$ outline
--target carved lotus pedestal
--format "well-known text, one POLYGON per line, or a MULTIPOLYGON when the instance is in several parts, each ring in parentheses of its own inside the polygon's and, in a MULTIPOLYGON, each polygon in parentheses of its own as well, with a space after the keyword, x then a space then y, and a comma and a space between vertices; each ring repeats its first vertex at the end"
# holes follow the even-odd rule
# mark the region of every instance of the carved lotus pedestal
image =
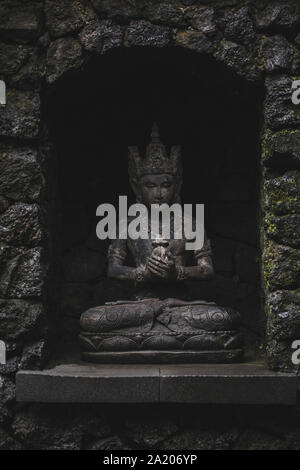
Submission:
POLYGON ((146 300, 130 302, 122 301, 92 308, 83 313, 80 322, 81 326, 80 341, 82 349, 82 356, 84 360, 103 363, 148 363, 233 362, 241 361, 242 355, 242 336, 239 330, 240 318, 238 313, 231 309, 219 307, 215 303, 199 302, 188 302, 174 299, 160 300, 155 298, 146 300))

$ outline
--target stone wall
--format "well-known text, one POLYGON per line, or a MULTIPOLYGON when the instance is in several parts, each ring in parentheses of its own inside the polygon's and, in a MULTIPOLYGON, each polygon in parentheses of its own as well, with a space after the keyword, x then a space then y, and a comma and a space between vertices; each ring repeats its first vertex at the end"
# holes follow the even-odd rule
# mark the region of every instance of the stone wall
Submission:
POLYGON ((3 0, 0 4, 0 78, 8 84, 7 105, 0 109, 0 230, 1 243, 0 260, 0 336, 7 344, 9 360, 6 366, 0 366, 0 448, 132 448, 191 449, 216 448, 300 448, 299 434, 300 422, 298 412, 267 411, 229 408, 189 409, 181 407, 135 411, 122 407, 93 407, 15 406, 14 378, 19 368, 40 368, 46 363, 56 325, 49 313, 55 297, 55 216, 55 163, 46 125, 44 104, 47 90, 65 75, 84 66, 93 57, 121 47, 178 47, 211 56, 248 81, 265 84, 264 119, 262 135, 262 216, 263 286, 267 324, 266 352, 269 365, 275 369, 291 370, 291 342, 300 338, 299 289, 300 266, 299 235, 299 141, 300 107, 293 105, 291 99, 291 83, 300 78, 300 19, 299 2, 288 0, 210 0, 138 1, 118 0, 3 0), (199 424, 194 418, 197 409, 199 424))

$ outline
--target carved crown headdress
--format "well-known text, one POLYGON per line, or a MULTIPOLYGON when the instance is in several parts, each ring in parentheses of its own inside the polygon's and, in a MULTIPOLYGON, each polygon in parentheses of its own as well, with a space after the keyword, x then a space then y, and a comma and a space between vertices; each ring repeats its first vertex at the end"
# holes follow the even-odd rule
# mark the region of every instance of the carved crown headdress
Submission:
POLYGON ((129 174, 131 180, 138 180, 141 176, 149 174, 171 174, 181 180, 182 173, 181 158, 181 146, 172 146, 170 153, 170 157, 167 156, 166 148, 160 140, 159 132, 156 123, 154 123, 151 134, 151 141, 147 147, 145 157, 141 158, 139 150, 137 146, 133 146, 129 147, 129 174))

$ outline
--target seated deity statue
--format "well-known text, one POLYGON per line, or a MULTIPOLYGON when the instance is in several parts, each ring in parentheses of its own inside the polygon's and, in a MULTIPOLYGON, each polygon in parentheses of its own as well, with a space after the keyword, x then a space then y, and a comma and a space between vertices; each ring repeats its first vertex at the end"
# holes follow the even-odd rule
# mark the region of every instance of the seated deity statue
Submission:
MULTIPOLYGON (((108 252, 108 277, 120 280, 131 280, 136 288, 133 299, 121 300, 90 308, 81 315, 80 324, 80 341, 83 359, 92 362, 147 363, 198 362, 235 362, 241 360, 243 349, 243 339, 240 329, 240 314, 231 308, 202 300, 190 300, 186 283, 190 280, 201 282, 212 278, 214 274, 211 245, 205 231, 204 242, 200 249, 186 250, 187 239, 183 230, 182 238, 175 237, 171 228, 169 239, 154 237, 151 231, 151 217, 148 222, 149 238, 118 238, 111 241, 108 252)), ((175 202, 180 204, 180 193, 182 182, 181 149, 178 145, 172 147, 168 156, 165 146, 161 143, 157 127, 154 125, 145 156, 141 158, 137 147, 129 147, 129 172, 130 182, 138 202, 150 209, 153 204, 172 206, 175 202)))

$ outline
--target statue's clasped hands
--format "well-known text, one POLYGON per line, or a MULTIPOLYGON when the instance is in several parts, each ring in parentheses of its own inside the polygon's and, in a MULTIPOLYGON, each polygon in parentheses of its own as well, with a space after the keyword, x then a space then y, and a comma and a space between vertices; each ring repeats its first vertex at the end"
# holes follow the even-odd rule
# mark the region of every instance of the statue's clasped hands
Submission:
POLYGON ((164 279, 171 279, 175 277, 176 273, 174 258, 172 254, 168 253, 168 255, 163 258, 159 254, 152 253, 150 257, 148 258, 147 263, 147 267, 150 272, 154 277, 158 277, 164 279))

